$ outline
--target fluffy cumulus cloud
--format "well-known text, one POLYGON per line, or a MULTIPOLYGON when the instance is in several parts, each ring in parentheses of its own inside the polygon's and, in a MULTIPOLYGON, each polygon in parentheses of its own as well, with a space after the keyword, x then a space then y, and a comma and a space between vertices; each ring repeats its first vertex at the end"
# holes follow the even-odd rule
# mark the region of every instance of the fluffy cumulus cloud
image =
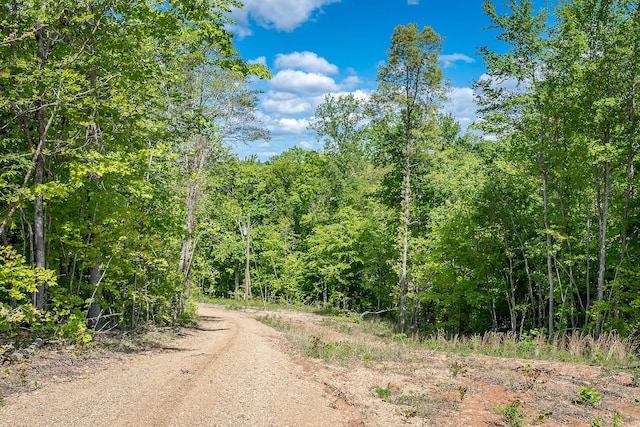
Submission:
POLYGON ((309 73, 298 70, 286 69, 278 72, 272 79, 269 84, 271 88, 277 91, 308 94, 324 93, 338 90, 339 88, 334 79, 325 75, 317 73, 309 73))
POLYGON ((321 11, 323 6, 333 3, 339 2, 341 0, 243 0, 244 7, 233 12, 231 16, 235 20, 236 24, 233 29, 240 37, 246 36, 251 34, 250 29, 249 17, 262 26, 266 28, 272 28, 283 31, 292 31, 303 23, 309 20, 316 14, 321 11))
POLYGON ((260 56, 260 57, 253 59, 248 60, 248 63, 253 64, 260 64, 266 66, 267 66, 267 61, 265 56, 260 56))
POLYGON ((449 99, 445 105, 445 110, 453 115, 464 129, 476 120, 476 114, 477 106, 475 102, 473 89, 466 87, 452 89, 449 94, 449 99))
MULTIPOLYGON (((308 128, 313 121, 316 109, 324 100, 326 95, 340 96, 352 94, 359 99, 366 100, 371 94, 371 90, 362 88, 364 83, 353 69, 341 70, 329 61, 313 52, 303 51, 276 55, 273 59, 273 69, 277 71, 271 80, 255 83, 262 85, 258 115, 264 126, 272 134, 269 143, 255 142, 249 152, 257 153, 260 157, 268 158, 295 145, 305 149, 315 149, 322 146, 315 141, 315 133, 308 128)), ((251 61, 255 63, 266 64, 272 59, 260 57, 251 61)))
POLYGON ((328 62, 325 58, 321 58, 314 52, 305 51, 303 52, 295 52, 288 54, 277 54, 274 66, 279 69, 294 69, 312 73, 327 74, 337 74, 339 70, 337 66, 328 62))
POLYGON ((475 59, 463 54, 459 53, 453 53, 455 54, 440 55, 439 60, 441 61, 444 68, 451 67, 457 62, 461 61, 467 63, 474 63, 475 59))
POLYGON ((308 113, 313 109, 313 105, 305 98, 299 97, 294 94, 270 91, 262 95, 261 101, 262 111, 269 116, 280 115, 296 115, 308 113))
POLYGON ((292 134, 301 134, 307 132, 310 121, 304 118, 300 119, 290 118, 281 118, 278 122, 281 131, 292 134))

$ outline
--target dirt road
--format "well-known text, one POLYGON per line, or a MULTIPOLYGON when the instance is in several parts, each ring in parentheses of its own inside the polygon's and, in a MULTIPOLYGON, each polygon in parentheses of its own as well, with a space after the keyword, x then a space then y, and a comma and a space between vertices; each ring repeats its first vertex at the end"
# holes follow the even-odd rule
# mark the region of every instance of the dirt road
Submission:
POLYGON ((321 384, 285 353, 278 333, 242 312, 222 310, 206 305, 200 305, 201 318, 197 329, 188 331, 188 335, 171 343, 171 347, 118 361, 88 371, 85 377, 66 382, 49 385, 37 390, 8 397, 0 408, 0 426, 280 426, 346 426, 345 413, 333 407, 332 396, 328 395, 321 384))

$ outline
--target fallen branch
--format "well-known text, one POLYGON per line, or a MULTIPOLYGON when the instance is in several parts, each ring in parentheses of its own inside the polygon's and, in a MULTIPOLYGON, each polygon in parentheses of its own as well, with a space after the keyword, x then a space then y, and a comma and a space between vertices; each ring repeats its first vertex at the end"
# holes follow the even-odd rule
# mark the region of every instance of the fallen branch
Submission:
POLYGON ((366 315, 372 314, 377 315, 388 312, 397 310, 397 308, 390 308, 392 309, 388 309, 376 311, 375 312, 369 311, 364 312, 357 315, 361 317, 359 318, 364 318, 365 314, 366 315))

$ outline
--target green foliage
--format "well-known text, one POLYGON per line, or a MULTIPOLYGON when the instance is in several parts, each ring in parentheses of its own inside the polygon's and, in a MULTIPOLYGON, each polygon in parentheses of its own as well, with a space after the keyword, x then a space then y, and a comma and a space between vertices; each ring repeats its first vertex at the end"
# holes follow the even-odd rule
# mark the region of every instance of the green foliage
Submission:
POLYGON ((375 386, 375 391, 379 398, 383 400, 387 400, 392 395, 393 391, 390 385, 387 385, 386 389, 379 386, 375 386))
POLYGON ((77 314, 71 314, 59 328, 57 333, 60 338, 68 340, 72 343, 81 347, 87 346, 91 342, 93 338, 87 327, 83 317, 81 317, 77 314))
POLYGON ((57 286, 55 271, 43 269, 32 269, 26 262, 25 258, 10 246, 0 246, 0 330, 9 337, 20 331, 21 326, 25 325, 32 328, 42 326, 46 319, 31 303, 32 294, 36 291, 38 286, 57 286))
POLYGON ((509 403, 503 406, 498 405, 497 408, 499 412, 503 415, 506 425, 510 427, 523 427, 526 425, 524 420, 526 416, 522 410, 522 404, 517 398, 509 403))
POLYGON ((451 374, 453 377, 457 377, 459 375, 465 375, 467 371, 467 369, 465 365, 461 364, 457 361, 455 361, 451 363, 449 367, 451 374))
POLYGON ((583 386, 578 386, 578 393, 582 403, 590 405, 596 405, 600 403, 602 396, 600 393, 597 393, 595 387, 591 386, 581 387, 583 386))

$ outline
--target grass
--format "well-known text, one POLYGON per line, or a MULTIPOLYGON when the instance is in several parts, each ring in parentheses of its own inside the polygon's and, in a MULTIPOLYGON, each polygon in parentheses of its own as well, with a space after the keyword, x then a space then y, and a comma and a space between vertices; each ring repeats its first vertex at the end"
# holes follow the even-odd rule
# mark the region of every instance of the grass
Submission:
MULTIPOLYGON (((322 358, 337 358, 352 357, 366 353, 370 355, 372 360, 382 360, 390 356, 389 351, 381 351, 380 344, 392 344, 409 349, 426 349, 451 352, 463 355, 474 354, 535 360, 552 360, 603 366, 619 367, 624 366, 630 367, 637 366, 640 362, 635 349, 637 344, 631 339, 624 339, 613 332, 605 333, 596 341, 592 336, 580 333, 554 337, 551 341, 541 334, 526 334, 518 338, 515 334, 490 332, 464 337, 456 335, 449 338, 441 331, 425 338, 416 338, 395 332, 392 324, 376 320, 363 320, 358 315, 341 314, 325 316, 320 324, 341 333, 350 335, 357 333, 367 336, 367 342, 379 344, 358 345, 336 342, 314 342, 310 344, 304 339, 300 340, 301 348, 309 347, 311 352, 322 358)), ((259 318, 262 322, 281 329, 291 329, 293 325, 275 315, 259 318)), ((450 369, 458 371, 455 366, 450 369)))
POLYGON ((526 334, 521 337, 508 333, 487 332, 466 337, 457 336, 449 337, 442 333, 436 333, 421 342, 427 347, 436 350, 450 351, 465 355, 471 353, 502 357, 538 360, 551 360, 605 366, 635 366, 639 361, 635 351, 636 345, 634 340, 621 337, 613 332, 605 333, 596 341, 592 336, 581 333, 574 333, 563 336, 556 336, 550 341, 545 337, 539 334, 534 335, 526 334))
POLYGON ((421 347, 433 350, 453 352, 463 355, 474 354, 513 358, 521 358, 535 360, 550 360, 606 366, 632 366, 640 363, 636 353, 637 344, 633 339, 620 337, 616 332, 603 333, 597 341, 590 335, 580 332, 555 336, 550 340, 540 331, 534 331, 518 336, 512 333, 490 332, 468 336, 450 335, 440 330, 428 336, 410 336, 394 331, 394 325, 384 321, 364 319, 358 315, 350 312, 340 312, 336 309, 319 306, 298 305, 285 305, 251 298, 247 304, 241 299, 215 298, 200 296, 199 301, 223 306, 229 309, 242 309, 251 308, 270 311, 285 309, 325 315, 321 323, 341 333, 350 334, 355 331, 375 337, 382 343, 394 343, 414 348, 421 347))
MULTIPOLYGON (((597 414, 610 425, 613 408, 597 403, 599 394, 587 386, 581 396, 573 392, 549 391, 551 381, 568 382, 576 391, 579 385, 589 383, 566 375, 559 377, 554 368, 539 365, 532 361, 539 360, 567 362, 601 369, 599 376, 591 379, 595 385, 618 383, 630 388, 640 387, 640 369, 635 342, 620 337, 615 333, 603 334, 600 340, 594 340, 591 336, 577 333, 548 340, 541 334, 533 333, 518 337, 512 334, 491 332, 466 337, 450 336, 440 332, 427 337, 416 337, 398 333, 390 323, 346 313, 306 318, 281 312, 266 312, 257 317, 261 322, 284 332, 289 340, 303 355, 345 367, 370 370, 383 384, 369 384, 370 396, 397 407, 396 414, 405 418, 420 417, 426 420, 437 419, 445 414, 456 416, 463 407, 468 408, 487 398, 477 382, 485 383, 492 390, 503 390, 487 403, 504 425, 515 427, 525 425, 553 425, 570 417, 593 419, 597 414), (488 370, 473 358, 466 359, 471 354, 523 359, 528 362, 514 361, 508 367, 488 370), (399 379, 402 389, 386 381, 399 379), (620 376, 625 376, 629 379, 619 380, 620 376)), ((620 414, 613 425, 620 425, 620 414)), ((581 367, 570 368, 579 372, 581 367)))

